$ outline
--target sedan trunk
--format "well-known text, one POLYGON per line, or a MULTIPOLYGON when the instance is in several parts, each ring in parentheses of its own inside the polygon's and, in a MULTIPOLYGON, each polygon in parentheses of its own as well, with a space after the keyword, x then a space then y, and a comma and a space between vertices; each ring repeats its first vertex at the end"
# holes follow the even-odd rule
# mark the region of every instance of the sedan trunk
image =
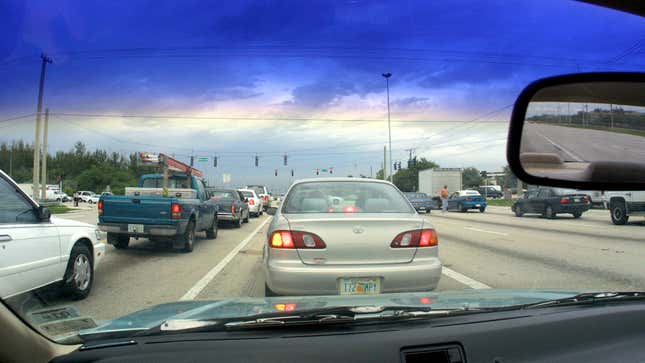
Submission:
POLYGON ((406 214, 361 213, 350 216, 344 213, 312 213, 310 214, 290 214, 282 215, 288 220, 291 231, 301 231, 313 233, 319 236, 326 245, 326 249, 298 249, 298 254, 304 264, 327 264, 348 265, 398 263, 411 263, 417 248, 391 248, 390 245, 394 238, 401 232, 423 228, 423 220, 416 215, 406 214))

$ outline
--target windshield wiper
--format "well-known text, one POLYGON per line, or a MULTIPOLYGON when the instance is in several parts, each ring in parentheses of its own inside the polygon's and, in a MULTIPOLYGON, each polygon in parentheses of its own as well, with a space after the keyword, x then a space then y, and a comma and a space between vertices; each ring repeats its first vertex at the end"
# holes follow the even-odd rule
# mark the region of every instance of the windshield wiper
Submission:
POLYGON ((465 308, 436 310, 429 307, 409 306, 342 306, 299 311, 287 313, 273 313, 259 314, 250 316, 219 319, 192 320, 188 319, 172 319, 164 322, 158 326, 136 334, 136 336, 151 335, 167 332, 196 332, 252 328, 330 324, 355 323, 374 321, 393 321, 423 319, 436 316, 444 316, 457 313, 471 313, 484 311, 480 309, 469 309, 465 308))
POLYGON ((639 291, 635 291, 633 292, 595 292, 579 294, 571 297, 544 301, 531 304, 523 305, 523 308, 529 309, 550 307, 557 306, 565 306, 588 305, 611 303, 633 302, 634 301, 645 300, 645 292, 639 291))

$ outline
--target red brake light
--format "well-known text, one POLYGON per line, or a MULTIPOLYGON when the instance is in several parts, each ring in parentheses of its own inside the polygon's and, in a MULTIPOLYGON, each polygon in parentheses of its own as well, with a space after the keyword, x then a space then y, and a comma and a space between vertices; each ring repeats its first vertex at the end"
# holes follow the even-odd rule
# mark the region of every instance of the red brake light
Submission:
POLYGON ((433 301, 430 298, 426 297, 421 297, 420 299, 420 303, 423 304, 429 304, 433 301))
POLYGON ((343 210, 345 213, 349 213, 360 212, 360 208, 359 208, 355 206, 348 206, 343 209, 343 210))
POLYGON ((568 204, 570 200, 568 197, 564 197, 560 199, 560 203, 563 204, 568 204))
POLYGON ((236 208, 235 210, 235 206, 233 203, 231 206, 231 213, 234 214, 235 214, 236 208))
POLYGON ((255 204, 254 199, 249 199, 248 203, 250 204, 248 205, 254 205, 255 204))
POLYGON ((104 204, 103 200, 99 200, 98 205, 97 203, 98 210, 98 214, 101 215, 103 214, 104 204))
POLYGON ((275 304, 275 309, 281 311, 294 311, 296 308, 297 304, 293 303, 277 303, 279 304, 275 304))
POLYGON ((179 219, 181 216, 181 205, 177 203, 172 203, 171 206, 171 215, 173 219, 179 219))
POLYGON ((299 231, 275 231, 271 237, 270 242, 270 246, 274 248, 301 249, 322 249, 326 248, 326 245, 319 236, 312 233, 299 231))
POLYGON ((438 245, 438 238, 436 233, 434 229, 425 229, 421 230, 414 230, 403 232, 396 236, 389 247, 394 248, 422 247, 430 247, 438 245))

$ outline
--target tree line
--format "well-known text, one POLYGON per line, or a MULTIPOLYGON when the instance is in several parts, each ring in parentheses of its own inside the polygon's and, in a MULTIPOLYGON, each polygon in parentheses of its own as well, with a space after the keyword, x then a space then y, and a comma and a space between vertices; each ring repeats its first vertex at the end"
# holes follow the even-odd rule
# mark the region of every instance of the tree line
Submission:
MULTIPOLYGON (((136 153, 125 155, 115 152, 110 152, 103 150, 88 151, 84 143, 78 141, 69 151, 57 151, 56 153, 47 155, 47 184, 62 184, 64 192, 69 195, 78 190, 89 190, 99 193, 105 191, 109 187, 112 192, 118 194, 123 194, 126 186, 136 185, 138 176, 145 173, 154 172, 155 168, 147 165, 142 165, 136 153)), ((33 158, 34 146, 21 140, 16 142, 0 144, 0 169, 11 176, 18 183, 32 183, 33 158)))

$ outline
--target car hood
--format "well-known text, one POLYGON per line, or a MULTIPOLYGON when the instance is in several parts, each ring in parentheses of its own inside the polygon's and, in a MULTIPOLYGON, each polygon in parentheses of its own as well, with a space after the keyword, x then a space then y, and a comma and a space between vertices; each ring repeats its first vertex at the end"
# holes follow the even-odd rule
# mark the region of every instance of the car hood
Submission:
POLYGON ((288 313, 297 313, 297 311, 342 306, 418 306, 422 308, 431 307, 435 309, 474 308, 509 306, 535 303, 546 300, 558 299, 577 295, 579 292, 550 290, 472 290, 453 292, 439 292, 383 294, 375 296, 318 296, 296 297, 254 298, 241 298, 214 300, 182 301, 162 304, 123 316, 119 318, 99 323, 96 328, 81 331, 80 336, 124 330, 139 329, 147 329, 157 326, 166 320, 177 319, 220 319, 250 316, 259 314, 280 312, 276 305, 281 304, 295 304, 295 310, 288 313))
POLYGON ((96 227, 87 223, 56 217, 52 216, 50 219, 51 223, 57 226, 62 227, 82 227, 89 228, 96 227))

